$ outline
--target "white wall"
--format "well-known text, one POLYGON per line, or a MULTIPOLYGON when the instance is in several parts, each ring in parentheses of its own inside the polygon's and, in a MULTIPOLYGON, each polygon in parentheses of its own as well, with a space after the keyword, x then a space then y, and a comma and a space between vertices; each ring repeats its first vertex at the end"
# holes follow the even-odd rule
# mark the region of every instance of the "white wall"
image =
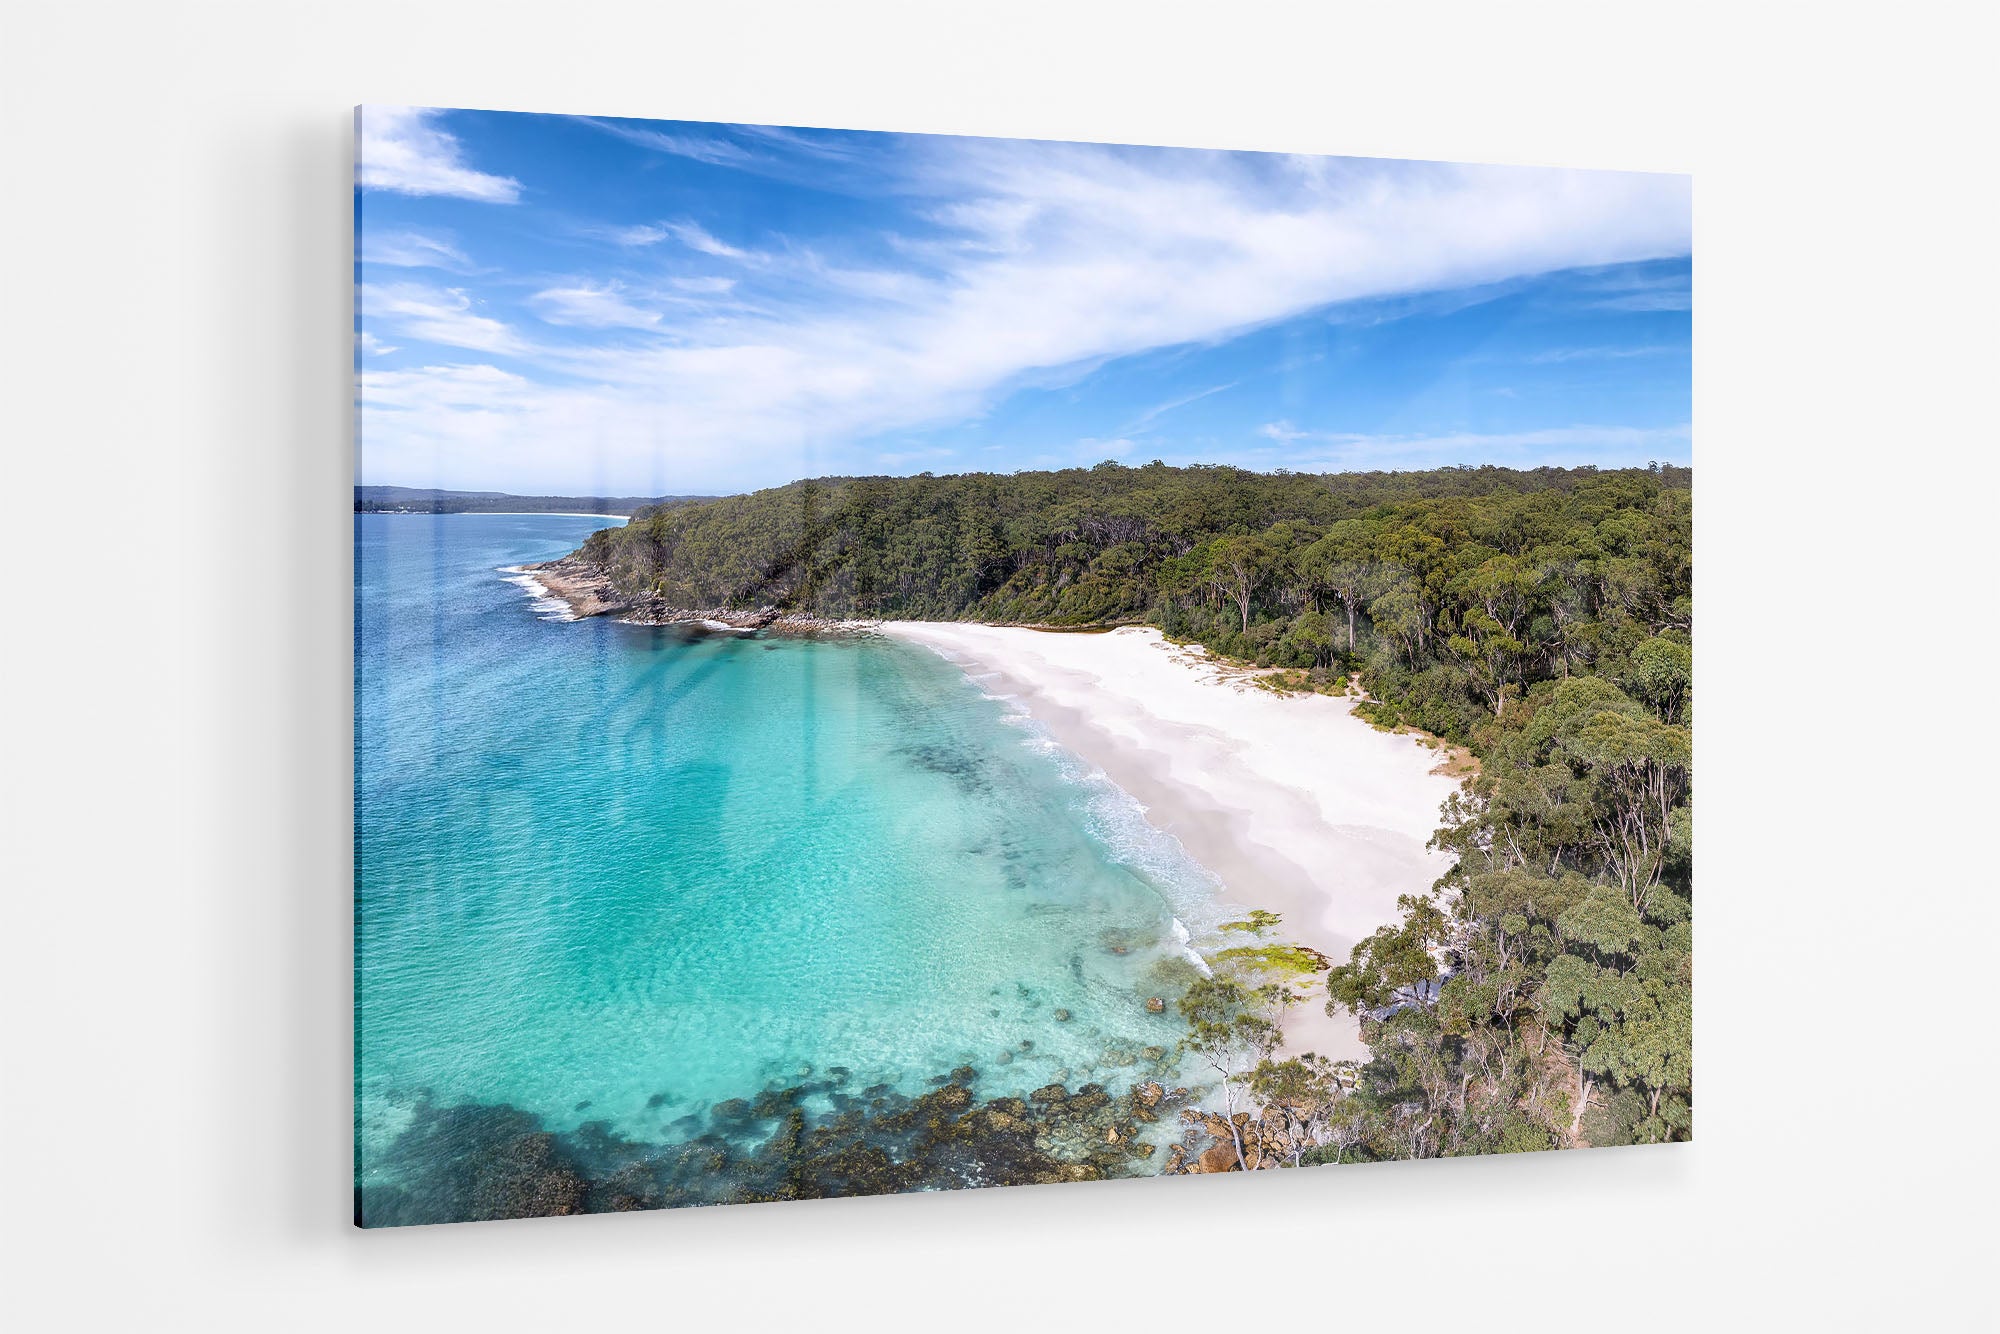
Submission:
POLYGON ((1975 5, 1287 5, 770 3, 135 3, 9 4, 1 20, 5 276, 0 315, 8 599, 1 1287, 18 1328, 751 1328, 858 1312, 883 1326, 1071 1328, 1087 1315, 1206 1327, 1279 1318, 1301 1330, 1465 1320, 1487 1327, 1804 1320, 1865 1326, 1967 1314, 1982 1264, 1951 1216, 1992 1186, 1989 1009, 1971 1001, 1990 965, 1992 868, 1972 836, 1990 826, 1991 686, 1963 634, 1992 616, 1976 526, 1990 526, 1992 417, 1970 411, 1992 380, 1991 35, 1975 5), (1698 1143, 1685 1148, 358 1234, 349 1218, 348 107, 371 101, 1695 171, 1703 792, 1698 1143))

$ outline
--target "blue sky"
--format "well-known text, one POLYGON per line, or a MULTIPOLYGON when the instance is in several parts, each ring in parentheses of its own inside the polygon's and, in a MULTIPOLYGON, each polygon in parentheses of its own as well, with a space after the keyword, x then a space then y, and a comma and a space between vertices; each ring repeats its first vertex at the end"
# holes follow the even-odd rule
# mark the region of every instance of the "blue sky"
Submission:
POLYGON ((554 494, 719 494, 827 474, 999 471, 1158 459, 1300 470, 1689 461, 1691 220, 1687 177, 369 106, 357 150, 357 314, 362 482, 554 494))

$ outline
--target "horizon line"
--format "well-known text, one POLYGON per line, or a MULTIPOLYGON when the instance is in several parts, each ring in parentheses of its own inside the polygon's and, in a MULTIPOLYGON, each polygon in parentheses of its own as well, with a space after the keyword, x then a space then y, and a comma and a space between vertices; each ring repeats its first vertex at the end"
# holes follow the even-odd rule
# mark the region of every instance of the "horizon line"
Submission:
POLYGON ((1399 475, 1418 473, 1498 471, 1528 473, 1544 471, 1606 473, 1657 472, 1669 469, 1692 470, 1692 464, 1666 459, 1620 465, 1544 463, 1526 466, 1492 462, 1405 468, 1254 468, 1235 463, 1167 463, 1158 459, 1136 465, 1108 459, 1095 464, 1080 464, 1062 468, 976 469, 948 472, 926 470, 913 473, 829 473, 798 476, 785 482, 730 491, 652 493, 633 491, 621 494, 608 490, 513 491, 473 487, 354 481, 355 491, 373 488, 479 496, 535 498, 658 499, 666 498, 715 499, 781 489, 812 481, 833 481, 943 479, 979 476, 1009 477, 1026 475, 1097 471, 1106 467, 1135 473, 1157 467, 1175 471, 1226 470, 1259 476, 1315 476, 1399 475))

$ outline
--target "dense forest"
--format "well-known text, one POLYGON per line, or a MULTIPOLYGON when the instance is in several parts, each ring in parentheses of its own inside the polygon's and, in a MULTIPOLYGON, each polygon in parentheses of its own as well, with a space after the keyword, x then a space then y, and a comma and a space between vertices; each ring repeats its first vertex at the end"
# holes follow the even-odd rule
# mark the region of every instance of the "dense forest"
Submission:
POLYGON ((1243 972, 1197 988, 1182 1002, 1193 1044, 1246 1100, 1229 1147, 1242 1167, 1677 1140, 1691 1134, 1692 477, 1688 469, 1473 469, 1320 475, 1105 464, 1090 469, 1025 474, 824 479, 640 515, 627 527, 594 533, 580 555, 627 593, 683 608, 768 606, 825 616, 951 619, 1071 626, 1144 622, 1237 658, 1289 669, 1295 687, 1364 691, 1360 712, 1381 726, 1414 726, 1468 747, 1479 762, 1435 839, 1459 857, 1455 870, 1323 977, 1314 1002, 1358 1014, 1372 1058, 1358 1068, 1278 1053, 1270 1011, 1299 993, 1243 972))

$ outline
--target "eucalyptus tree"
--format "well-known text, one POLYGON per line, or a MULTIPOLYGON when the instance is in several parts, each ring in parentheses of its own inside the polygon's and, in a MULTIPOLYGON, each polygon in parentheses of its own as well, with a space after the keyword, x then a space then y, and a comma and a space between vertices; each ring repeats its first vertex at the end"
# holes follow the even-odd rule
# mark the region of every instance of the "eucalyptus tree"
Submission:
POLYGON ((1356 620, 1362 609, 1377 566, 1378 525, 1359 519, 1347 519, 1333 524, 1323 536, 1302 554, 1301 562, 1313 583, 1339 601, 1345 614, 1346 648, 1351 655, 1357 647, 1356 620))
POLYGON ((1274 1016, 1286 999, 1273 987, 1250 988, 1223 976, 1209 976, 1198 979, 1176 1003, 1187 1029, 1182 1042, 1183 1049, 1196 1055, 1218 1075, 1224 1104, 1224 1119, 1228 1123, 1238 1167, 1247 1170, 1248 1160, 1242 1127, 1235 1121, 1248 1086, 1248 1077, 1284 1041, 1274 1016))

